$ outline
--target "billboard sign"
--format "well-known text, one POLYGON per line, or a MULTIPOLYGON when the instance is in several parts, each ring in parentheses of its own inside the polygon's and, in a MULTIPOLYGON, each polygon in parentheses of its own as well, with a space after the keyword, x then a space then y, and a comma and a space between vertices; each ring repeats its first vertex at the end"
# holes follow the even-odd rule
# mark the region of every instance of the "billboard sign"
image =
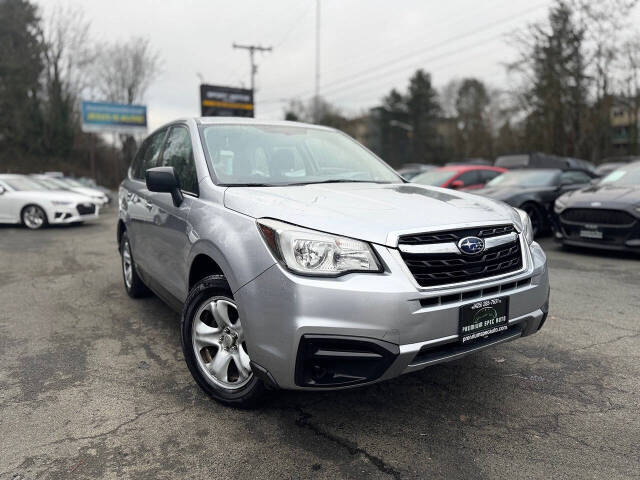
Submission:
POLYGON ((253 93, 250 89, 246 89, 202 84, 200 87, 201 111, 201 116, 224 116, 247 117, 254 117, 253 93))
POLYGON ((131 105, 101 102, 93 102, 83 101, 81 106, 82 114, 82 131, 89 132, 142 133, 146 133, 147 129, 147 115, 146 106, 138 105, 131 105))

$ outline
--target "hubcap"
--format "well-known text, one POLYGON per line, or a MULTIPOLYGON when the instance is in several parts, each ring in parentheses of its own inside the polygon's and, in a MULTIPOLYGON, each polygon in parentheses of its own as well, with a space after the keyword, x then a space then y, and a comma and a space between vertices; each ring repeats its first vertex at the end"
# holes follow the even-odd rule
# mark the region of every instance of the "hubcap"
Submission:
POLYGON ((210 382, 226 389, 237 389, 247 384, 253 376, 250 365, 250 359, 246 349, 244 334, 236 305, 231 299, 220 297, 214 297, 204 302, 195 315, 192 328, 192 343, 196 359, 200 370, 210 382))
POLYGON ((132 285, 132 273, 133 275, 132 267, 132 263, 129 242, 125 241, 122 252, 122 263, 125 283, 127 288, 130 289, 132 285))
POLYGON ((43 225, 44 221, 44 212, 39 208, 35 206, 29 206, 25 211, 23 217, 25 225, 29 228, 35 229, 39 228, 43 225))

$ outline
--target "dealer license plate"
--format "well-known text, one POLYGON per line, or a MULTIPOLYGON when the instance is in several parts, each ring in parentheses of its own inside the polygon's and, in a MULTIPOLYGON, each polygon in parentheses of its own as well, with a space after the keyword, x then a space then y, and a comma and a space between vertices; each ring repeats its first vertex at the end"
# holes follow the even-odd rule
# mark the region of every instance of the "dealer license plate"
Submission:
POLYGON ((459 333, 459 337, 462 343, 466 343, 473 340, 495 334, 503 331, 508 328, 508 303, 509 297, 502 297, 488 300, 483 300, 470 304, 462 306, 460 310, 459 333))

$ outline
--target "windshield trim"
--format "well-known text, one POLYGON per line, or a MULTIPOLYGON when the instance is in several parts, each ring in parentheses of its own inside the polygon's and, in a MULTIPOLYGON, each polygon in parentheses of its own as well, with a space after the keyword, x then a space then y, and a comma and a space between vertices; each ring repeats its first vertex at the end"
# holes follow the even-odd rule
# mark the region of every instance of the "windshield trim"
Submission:
MULTIPOLYGON (((231 126, 254 126, 258 127, 262 126, 267 127, 273 126, 277 127, 284 126, 292 128, 311 129, 327 132, 333 132, 343 136, 370 154, 377 161, 383 166, 387 168, 391 173, 397 177, 398 183, 409 183, 409 181, 404 179, 400 174, 387 163, 372 151, 349 135, 337 129, 324 126, 301 124, 296 123, 283 125, 279 124, 273 125, 268 122, 260 123, 253 123, 214 122, 210 123, 197 123, 198 137, 200 141, 200 146, 204 154, 206 166, 210 178, 215 185, 220 187, 245 186, 290 186, 301 185, 304 183, 267 184, 258 183, 254 184, 248 184, 226 183, 221 181, 217 176, 213 168, 212 161, 206 143, 204 132, 205 128, 231 126)), ((384 182, 391 184, 395 182, 384 182)), ((320 182, 310 182, 314 184, 320 182)))

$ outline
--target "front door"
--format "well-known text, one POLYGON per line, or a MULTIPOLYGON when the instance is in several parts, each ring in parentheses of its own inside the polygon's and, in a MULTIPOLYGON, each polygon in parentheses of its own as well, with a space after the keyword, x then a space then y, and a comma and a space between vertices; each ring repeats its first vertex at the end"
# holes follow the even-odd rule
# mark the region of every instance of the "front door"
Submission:
POLYGON ((188 256, 190 248, 189 234, 191 229, 188 221, 190 209, 198 194, 198 182, 189 131, 185 125, 175 125, 170 128, 165 141, 159 165, 173 167, 179 182, 184 198, 179 206, 174 205, 171 195, 166 193, 148 192, 148 202, 151 206, 150 213, 153 220, 144 224, 148 272, 157 283, 180 301, 184 301, 186 297, 185 279, 188 275, 188 256))

